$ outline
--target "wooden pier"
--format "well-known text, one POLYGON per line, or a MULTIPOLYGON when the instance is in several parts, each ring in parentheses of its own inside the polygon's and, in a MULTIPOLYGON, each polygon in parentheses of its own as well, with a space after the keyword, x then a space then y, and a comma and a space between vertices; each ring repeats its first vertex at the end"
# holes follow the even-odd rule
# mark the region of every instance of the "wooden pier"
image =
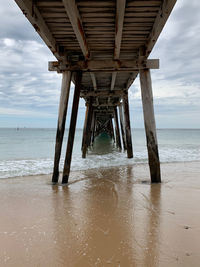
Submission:
POLYGON ((62 81, 55 151, 54 166, 52 182, 57 184, 59 177, 59 165, 65 127, 71 80, 75 84, 75 88, 71 116, 62 183, 68 183, 72 155, 79 101, 80 97, 84 98, 86 105, 86 110, 82 142, 82 158, 86 157, 88 147, 93 143, 96 136, 104 130, 115 140, 117 148, 127 150, 127 158, 133 158, 133 152, 129 109, 128 90, 139 74, 140 78, 143 108, 151 181, 157 183, 161 182, 159 157, 154 112, 152 87, 150 69, 159 69, 159 59, 148 59, 151 52, 177 0, 94 0, 90 1, 82 0, 15 0, 19 7, 57 59, 53 62, 49 62, 49 70, 62 73, 62 81))

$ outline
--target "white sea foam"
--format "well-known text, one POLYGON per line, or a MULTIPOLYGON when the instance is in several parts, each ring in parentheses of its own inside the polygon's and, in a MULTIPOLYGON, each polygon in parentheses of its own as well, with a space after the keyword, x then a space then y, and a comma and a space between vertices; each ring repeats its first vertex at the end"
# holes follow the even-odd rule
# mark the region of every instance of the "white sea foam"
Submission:
MULTIPOLYGON (((4 130, 2 135, 2 129, 0 129, 1 138, 0 147, 0 178, 14 177, 19 176, 43 174, 48 174, 52 173, 53 167, 53 162, 55 130, 33 130, 33 134, 30 129, 28 130, 24 130, 21 135, 10 129, 4 130)), ((125 152, 120 152, 115 148, 111 142, 104 146, 104 140, 94 145, 94 147, 89 152, 86 159, 82 159, 80 145, 81 147, 81 138, 82 132, 78 131, 75 142, 71 167, 72 170, 83 170, 93 168, 97 168, 123 165, 147 162, 147 152, 143 130, 137 130, 133 132, 133 141, 134 159, 127 159, 125 152)), ((200 161, 200 130, 191 130, 191 132, 180 130, 163 130, 158 131, 159 149, 160 158, 161 162, 199 161, 200 161)), ((60 166, 60 170, 62 170, 64 162, 64 152, 62 155, 60 166)), ((63 146, 66 147, 66 141, 63 146)))

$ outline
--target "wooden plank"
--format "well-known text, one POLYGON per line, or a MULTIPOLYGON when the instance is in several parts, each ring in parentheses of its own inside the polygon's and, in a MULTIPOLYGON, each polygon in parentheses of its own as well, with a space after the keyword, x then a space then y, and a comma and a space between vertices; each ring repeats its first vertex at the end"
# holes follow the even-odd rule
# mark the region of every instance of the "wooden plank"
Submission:
POLYGON ((131 0, 133 1, 129 1, 127 5, 129 7, 139 7, 137 6, 141 7, 146 6, 144 7, 148 6, 146 7, 156 6, 160 6, 161 2, 161 0, 152 1, 150 0, 145 1, 141 0, 143 1, 139 0, 131 0))
POLYGON ((80 71, 81 72, 77 72, 75 82, 75 88, 74 93, 72 110, 70 124, 69 130, 67 147, 64 165, 62 183, 64 184, 68 183, 68 180, 70 171, 72 154, 74 140, 76 125, 78 109, 79 103, 81 86, 82 72, 80 71))
POLYGON ((52 52, 54 55, 58 60, 62 58, 59 54, 58 50, 60 49, 57 46, 56 41, 54 38, 47 25, 40 13, 36 5, 33 5, 33 2, 29 0, 24 1, 22 0, 15 0, 15 1, 24 14, 33 26, 37 32, 52 52))
POLYGON ((146 69, 147 70, 140 70, 140 79, 142 98, 143 108, 144 120, 146 135, 148 154, 149 163, 151 178, 151 182, 154 183, 160 183, 161 181, 160 168, 160 164, 158 150, 157 137, 156 132, 156 128, 153 103, 152 85, 151 81, 150 70, 146 69))
POLYGON ((82 23, 82 22, 75 0, 62 0, 63 3, 65 7, 65 9, 67 13, 73 28, 74 32, 76 36, 82 51, 85 58, 86 59, 90 58, 89 57, 89 52, 87 42, 83 28, 82 23))
POLYGON ((80 70, 88 72, 107 72, 126 71, 131 72, 136 70, 149 68, 154 69, 158 69, 159 67, 159 60, 157 59, 144 59, 142 58, 138 60, 96 60, 80 61, 68 63, 62 62, 49 62, 49 71, 76 71, 80 70))
POLYGON ((65 129, 65 125, 67 112, 68 102, 70 89, 71 79, 71 72, 63 72, 61 91, 59 107, 58 123, 57 127, 56 142, 55 147, 54 166, 52 180, 53 183, 57 183, 59 178, 59 165, 61 153, 62 146, 64 133, 65 129))
POLYGON ((131 131, 130 120, 129 109, 128 92, 124 95, 123 100, 123 107, 124 111, 125 127, 126 139, 127 153, 127 157, 129 158, 133 158, 133 154, 132 141, 131 131))

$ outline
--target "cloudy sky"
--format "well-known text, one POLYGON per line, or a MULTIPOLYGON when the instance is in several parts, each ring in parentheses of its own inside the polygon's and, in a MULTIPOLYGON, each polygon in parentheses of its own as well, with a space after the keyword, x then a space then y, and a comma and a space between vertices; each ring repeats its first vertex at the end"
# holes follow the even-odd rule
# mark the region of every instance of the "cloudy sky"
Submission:
MULTIPOLYGON (((1 0, 0 15, 0 56, 1 60, 0 69, 0 127, 56 127, 57 123, 57 113, 60 93, 61 75, 53 72, 48 72, 48 62, 55 59, 51 53, 45 46, 40 38, 15 3, 14 0, 1 0)), ((152 70, 152 78, 157 128, 200 128, 200 43, 200 0, 177 0, 177 3, 150 57, 160 59, 160 70, 152 70)), ((132 127, 143 128, 143 118, 139 83, 138 79, 130 89, 129 93, 131 120, 132 127)), ((83 123, 85 109, 83 100, 81 99, 78 120, 78 127, 82 127, 83 123)))

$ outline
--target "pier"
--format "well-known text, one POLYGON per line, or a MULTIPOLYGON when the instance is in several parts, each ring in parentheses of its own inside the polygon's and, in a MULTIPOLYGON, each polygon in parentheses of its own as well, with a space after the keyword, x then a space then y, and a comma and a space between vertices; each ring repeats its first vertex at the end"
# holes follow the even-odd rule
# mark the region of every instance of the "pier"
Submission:
POLYGON ((71 81, 75 84, 67 146, 63 172, 62 183, 67 185, 69 178, 71 162, 78 110, 80 97, 84 98, 86 106, 85 118, 82 141, 82 158, 86 157, 89 146, 94 142, 94 138, 103 131, 107 132, 115 141, 118 148, 127 152, 127 158, 132 158, 134 154, 134 148, 132 143, 128 91, 130 87, 139 74, 140 81, 147 146, 151 183, 161 183, 160 167, 153 102, 152 83, 150 69, 159 69, 159 59, 149 59, 150 54, 177 0, 96 0, 92 1, 80 0, 14 0, 56 58, 54 62, 49 62, 49 71, 55 71, 62 75, 62 80, 54 159, 52 182, 57 183, 59 179, 59 165, 65 127, 71 81))

